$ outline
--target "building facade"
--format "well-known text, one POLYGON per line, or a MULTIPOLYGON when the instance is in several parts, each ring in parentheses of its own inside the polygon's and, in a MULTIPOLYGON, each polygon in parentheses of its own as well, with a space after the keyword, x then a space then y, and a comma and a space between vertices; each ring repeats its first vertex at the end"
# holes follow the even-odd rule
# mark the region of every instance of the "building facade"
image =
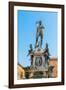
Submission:
POLYGON ((25 71, 23 67, 18 63, 17 68, 17 78, 18 80, 26 78, 25 77, 25 71))

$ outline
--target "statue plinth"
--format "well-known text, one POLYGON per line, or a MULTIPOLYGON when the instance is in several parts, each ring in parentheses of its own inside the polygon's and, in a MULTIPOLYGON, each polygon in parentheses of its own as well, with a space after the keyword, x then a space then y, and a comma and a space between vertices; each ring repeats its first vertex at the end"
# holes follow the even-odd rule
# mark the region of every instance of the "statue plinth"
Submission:
MULTIPOLYGON (((30 78, 36 76, 34 74, 38 72, 38 73, 42 73, 42 77, 46 77, 47 75, 46 71, 47 73, 48 71, 48 64, 46 65, 45 57, 44 54, 44 50, 42 48, 41 50, 37 51, 39 50, 33 50, 35 51, 30 54, 31 58, 31 66, 30 67, 32 71, 31 70, 30 78)), ((37 76, 38 78, 38 75, 37 76)))
POLYGON ((30 55, 34 57, 30 59, 33 60, 31 66, 31 67, 35 69, 40 70, 40 69, 43 70, 45 66, 45 58, 43 54, 43 53, 42 49, 41 51, 33 51, 35 52, 30 55))

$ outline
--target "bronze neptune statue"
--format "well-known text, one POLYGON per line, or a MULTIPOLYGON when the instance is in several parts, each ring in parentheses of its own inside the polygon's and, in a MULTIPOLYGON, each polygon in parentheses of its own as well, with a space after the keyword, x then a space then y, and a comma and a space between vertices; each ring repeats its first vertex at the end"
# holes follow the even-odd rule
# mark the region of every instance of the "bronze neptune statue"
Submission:
POLYGON ((39 47, 40 49, 42 46, 43 36, 43 32, 44 26, 42 25, 42 21, 37 22, 38 26, 37 27, 36 35, 36 39, 35 48, 39 47))

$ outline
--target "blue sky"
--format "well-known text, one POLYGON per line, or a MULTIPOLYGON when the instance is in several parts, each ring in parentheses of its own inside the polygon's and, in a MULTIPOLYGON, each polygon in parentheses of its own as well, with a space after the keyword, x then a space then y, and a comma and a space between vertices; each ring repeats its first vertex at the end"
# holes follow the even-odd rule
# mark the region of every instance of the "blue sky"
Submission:
POLYGON ((43 11, 42 12, 38 11, 28 11, 24 10, 26 11, 22 10, 18 10, 17 14, 18 26, 17 25, 18 29, 18 53, 17 58, 18 56, 18 61, 21 65, 25 67, 25 66, 29 66, 30 64, 30 60, 29 56, 27 57, 28 52, 29 48, 29 45, 32 44, 34 48, 35 43, 36 33, 36 21, 37 21, 41 20, 45 28, 43 31, 44 32, 43 43, 42 48, 46 47, 45 46, 46 41, 47 42, 49 46, 49 49, 51 56, 56 56, 57 58, 57 12, 53 12, 43 11))

